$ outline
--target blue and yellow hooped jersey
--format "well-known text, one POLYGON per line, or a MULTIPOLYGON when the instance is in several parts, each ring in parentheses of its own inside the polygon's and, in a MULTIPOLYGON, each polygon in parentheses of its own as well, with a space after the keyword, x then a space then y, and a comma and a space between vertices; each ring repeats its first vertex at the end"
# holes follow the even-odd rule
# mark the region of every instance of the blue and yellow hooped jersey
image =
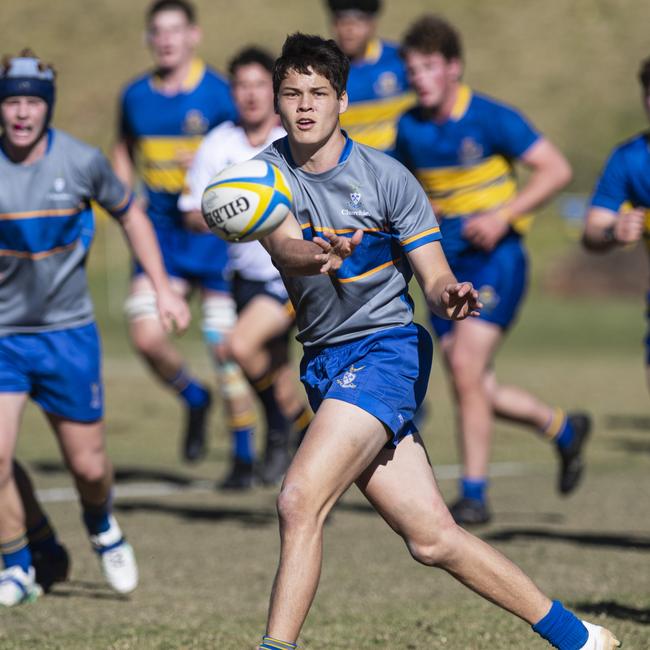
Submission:
MULTIPOLYGON (((459 87, 457 99, 450 116, 446 121, 439 123, 432 120, 417 107, 402 116, 398 124, 395 154, 417 177, 423 186, 438 218, 467 217, 502 206, 515 196, 517 187, 513 163, 540 139, 540 135, 518 111, 488 97, 475 93, 464 84, 459 87)), ((527 231, 532 217, 525 216, 519 218, 512 227, 520 233, 527 231)))
POLYGON ((598 180, 590 202, 591 206, 607 209, 617 213, 630 207, 645 209, 646 213, 645 234, 647 244, 650 251, 650 133, 642 133, 616 147, 611 154, 598 180))
POLYGON ((159 225, 171 225, 179 223, 180 215, 177 206, 178 198, 183 188, 185 175, 184 161, 196 152, 205 134, 223 121, 236 119, 236 112, 227 82, 218 74, 206 66, 202 61, 194 59, 182 92, 174 95, 166 95, 160 92, 156 75, 147 73, 128 85, 122 95, 120 124, 121 136, 134 145, 136 161, 147 195, 149 216, 159 225))
POLYGON ((374 40, 369 44, 364 60, 351 64, 347 87, 349 106, 346 112, 341 115, 341 125, 355 141, 385 151, 391 149, 394 145, 397 121, 400 115, 415 104, 414 94, 409 91, 405 68, 396 46, 379 40, 374 40))

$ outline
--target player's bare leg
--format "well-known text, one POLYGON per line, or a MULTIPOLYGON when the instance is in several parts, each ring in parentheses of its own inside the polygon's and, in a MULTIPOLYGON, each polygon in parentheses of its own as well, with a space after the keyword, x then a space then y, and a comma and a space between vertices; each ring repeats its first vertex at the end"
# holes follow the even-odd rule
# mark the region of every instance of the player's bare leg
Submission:
POLYGON ((319 408, 311 425, 287 472, 278 501, 281 542, 280 562, 272 591, 267 629, 267 636, 295 643, 316 591, 321 571, 323 523, 329 512, 338 499, 374 458, 387 441, 388 437, 384 426, 373 416, 355 406, 338 400, 326 399, 319 408))
MULTIPOLYGON (((160 381, 176 392, 186 405, 186 423, 183 438, 183 455, 186 460, 195 461, 202 457, 205 451, 205 432, 207 413, 211 400, 209 391, 187 372, 185 359, 174 345, 165 331, 159 319, 153 287, 149 278, 144 275, 138 275, 132 279, 129 296, 125 304, 125 310, 128 320, 130 337, 134 347, 160 381)), ((173 289, 181 295, 188 295, 190 285, 178 278, 170 278, 173 289)))

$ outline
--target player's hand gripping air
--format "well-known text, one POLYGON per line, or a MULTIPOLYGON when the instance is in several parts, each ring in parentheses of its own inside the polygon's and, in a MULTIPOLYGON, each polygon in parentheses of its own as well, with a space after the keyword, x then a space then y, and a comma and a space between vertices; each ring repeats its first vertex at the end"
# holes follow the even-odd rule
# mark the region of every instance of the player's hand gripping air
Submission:
POLYGON ((450 320, 462 320, 468 317, 475 317, 479 316, 482 305, 479 300, 478 292, 471 283, 467 282, 451 284, 445 286, 441 296, 441 303, 446 308, 447 316, 450 320))
POLYGON ((614 222, 613 227, 615 240, 619 243, 624 244, 628 244, 636 242, 640 240, 643 234, 645 227, 645 218, 646 220, 645 210, 638 208, 626 211, 620 213, 614 222))
POLYGON ((175 332, 180 334, 186 331, 190 323, 191 317, 189 308, 183 297, 176 293, 173 289, 170 288, 157 292, 157 305, 162 325, 167 333, 175 332))
POLYGON ((361 242, 363 235, 363 230, 357 229, 351 238, 344 237, 331 233, 324 233, 324 237, 315 237, 312 242, 316 244, 323 250, 323 253, 316 255, 314 259, 321 264, 320 272, 325 274, 334 272, 340 268, 344 260, 352 254, 356 248, 361 242))

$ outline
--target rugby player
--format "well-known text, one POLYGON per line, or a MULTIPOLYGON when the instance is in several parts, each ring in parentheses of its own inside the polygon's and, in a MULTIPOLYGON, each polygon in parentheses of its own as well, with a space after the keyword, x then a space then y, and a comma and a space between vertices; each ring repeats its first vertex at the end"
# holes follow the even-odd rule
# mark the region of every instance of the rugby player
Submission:
POLYGON ((292 214, 263 242, 280 270, 297 313, 298 337, 305 350, 300 373, 316 415, 289 468, 278 499, 281 542, 280 561, 272 592, 266 633, 259 648, 281 650, 294 648, 317 588, 321 568, 323 523, 336 501, 354 482, 390 526, 404 539, 412 556, 422 564, 441 567, 474 591, 530 623, 537 632, 561 650, 611 648, 617 643, 606 629, 581 622, 557 601, 552 603, 514 564, 453 522, 439 491, 421 438, 413 424, 413 416, 425 393, 431 364, 432 344, 426 330, 414 324, 407 282, 413 272, 433 313, 459 322, 478 315, 481 304, 470 282, 458 282, 449 268, 439 241, 439 228, 424 191, 403 165, 381 152, 353 141, 340 129, 339 116, 347 108, 346 81, 349 62, 334 42, 296 33, 288 37, 274 69, 274 97, 287 136, 256 156, 277 165, 287 177, 293 196, 292 214), (597 639, 608 638, 607 645, 596 646, 597 639))
MULTIPOLYGON (((139 169, 144 187, 147 212, 154 226, 166 268, 178 293, 185 295, 195 288, 201 291, 204 336, 216 364, 223 397, 231 426, 249 426, 253 418, 253 403, 240 370, 232 363, 224 367, 213 350, 235 321, 235 309, 223 271, 226 261, 226 244, 209 234, 195 232, 185 223, 177 206, 187 167, 207 131, 236 115, 227 82, 195 56, 201 36, 194 8, 187 0, 156 0, 146 14, 147 40, 154 62, 154 69, 127 85, 121 97, 118 141, 113 150, 113 164, 118 175, 130 188, 135 180, 135 171, 139 169)), ((136 262, 125 310, 129 323, 132 342, 157 377, 179 397, 186 410, 186 422, 182 448, 184 459, 195 462, 205 454, 207 415, 211 401, 210 391, 189 371, 180 353, 170 341, 158 319, 151 283, 136 262)))
POLYGON ((153 286, 161 322, 168 332, 175 323, 182 331, 190 321, 186 303, 171 288, 150 223, 113 172, 107 159, 97 150, 50 126, 55 96, 55 73, 27 49, 18 56, 4 59, 0 71, 0 298, 0 445, 0 550, 5 568, 0 573, 0 605, 10 607, 36 598, 40 591, 35 582, 35 570, 26 527, 32 540, 54 539, 28 492, 33 491, 26 475, 12 464, 21 417, 29 396, 42 408, 55 434, 78 490, 85 527, 109 585, 122 594, 136 588, 139 576, 133 550, 126 541, 111 509, 112 467, 105 448, 99 338, 86 281, 85 262, 94 234, 94 221, 90 201, 95 200, 117 220, 153 286), (27 516, 23 504, 31 510, 27 516))
POLYGON ((400 115, 414 104, 414 97, 408 86, 405 70, 396 45, 377 37, 377 25, 381 4, 380 0, 326 0, 330 12, 334 36, 338 45, 350 60, 350 71, 347 87, 349 108, 341 117, 341 124, 351 138, 364 144, 383 150, 393 149, 396 123, 400 115))
POLYGON ((453 26, 438 16, 424 16, 411 26, 404 37, 401 51, 419 103, 399 120, 395 156, 417 176, 428 195, 441 224, 442 245, 453 272, 461 280, 474 283, 484 307, 479 318, 454 323, 432 313, 431 322, 440 343, 452 383, 458 414, 463 466, 459 498, 450 509, 459 524, 487 523, 491 516, 487 500, 487 477, 494 416, 527 426, 553 442, 560 462, 558 488, 561 494, 568 494, 576 488, 583 473, 583 447, 590 430, 590 418, 584 413, 569 413, 549 405, 517 386, 498 384, 494 369, 494 357, 515 320, 526 290, 528 266, 523 237, 531 220, 529 213, 549 199, 570 180, 571 170, 565 158, 550 141, 539 133, 520 112, 487 96, 475 92, 461 81, 463 70, 461 40, 453 26), (520 162, 532 172, 524 186, 517 190, 513 161, 520 162))
MULTIPOLYGON (((647 214, 650 209, 650 187, 647 181, 650 171, 650 152, 648 148, 648 132, 644 131, 616 147, 610 155, 594 189, 587 215, 583 238, 586 249, 602 252, 618 247, 632 245, 650 234, 650 221, 647 214)), ((643 103, 646 113, 650 115, 650 57, 642 62, 638 76, 641 87, 643 103)), ((645 340, 646 352, 645 356, 647 384, 650 388, 650 328, 645 340)), ((650 291, 647 295, 647 317, 650 318, 650 291)))
MULTIPOLYGON (((264 410, 267 434, 264 460, 259 473, 262 483, 273 484, 279 482, 287 469, 290 459, 290 436, 292 422, 297 426, 296 436, 300 438, 310 420, 310 411, 299 396, 292 371, 288 362, 288 335, 293 323, 293 311, 284 284, 270 257, 258 241, 228 245, 232 293, 238 309, 238 319, 221 353, 237 362, 244 371, 259 398, 264 410)), ((249 47, 237 53, 229 65, 232 93, 239 116, 237 124, 229 121, 218 126, 205 137, 187 174, 185 190, 179 200, 179 209, 186 213, 186 221, 194 221, 198 227, 208 231, 200 211, 202 193, 212 177, 230 165, 248 160, 285 134, 274 111, 272 75, 274 58, 262 49, 249 47)), ((234 429, 231 469, 220 487, 228 489, 246 489, 254 483, 254 445, 247 430, 234 429)))

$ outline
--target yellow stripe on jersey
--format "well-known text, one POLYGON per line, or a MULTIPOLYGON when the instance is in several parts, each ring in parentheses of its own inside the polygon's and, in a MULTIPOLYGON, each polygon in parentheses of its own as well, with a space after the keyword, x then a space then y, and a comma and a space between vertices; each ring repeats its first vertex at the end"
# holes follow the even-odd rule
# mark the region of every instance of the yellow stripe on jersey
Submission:
POLYGON ((450 114, 450 118, 456 121, 460 120, 466 113, 472 98, 472 92, 470 87, 465 84, 461 84, 458 88, 456 98, 450 114))
POLYGON ((361 143, 383 150, 391 148, 394 144, 396 133, 396 123, 400 115, 411 108, 415 103, 415 94, 408 92, 393 97, 354 103, 349 106, 345 113, 341 115, 341 127, 346 130, 351 138, 361 143))
POLYGON ((83 209, 83 205, 79 205, 78 207, 72 208, 49 209, 9 213, 0 213, 0 220, 16 220, 36 218, 42 218, 65 217, 75 215, 79 213, 83 209))
POLYGON ((395 264, 398 260, 391 260, 367 271, 358 275, 347 278, 338 278, 339 283, 347 283, 354 282, 367 277, 376 273, 390 266, 395 264))
POLYGON ((429 235, 439 232, 440 228, 436 226, 427 230, 412 236, 401 242, 400 241, 401 246, 406 246, 411 243, 429 235))
POLYGON ((197 150, 202 140, 202 135, 194 136, 144 136, 137 142, 137 158, 145 184, 152 190, 173 193, 180 193, 183 189, 185 177, 185 168, 182 162, 189 155, 193 155, 197 150))
MULTIPOLYGON (((517 187, 511 165, 501 155, 494 155, 474 165, 461 167, 449 167, 417 170, 416 176, 427 193, 437 215, 443 218, 447 216, 466 216, 479 212, 495 209, 503 205, 516 195, 517 187)), ((521 233, 529 231, 532 220, 532 215, 522 215, 513 222, 513 228, 521 233)))

